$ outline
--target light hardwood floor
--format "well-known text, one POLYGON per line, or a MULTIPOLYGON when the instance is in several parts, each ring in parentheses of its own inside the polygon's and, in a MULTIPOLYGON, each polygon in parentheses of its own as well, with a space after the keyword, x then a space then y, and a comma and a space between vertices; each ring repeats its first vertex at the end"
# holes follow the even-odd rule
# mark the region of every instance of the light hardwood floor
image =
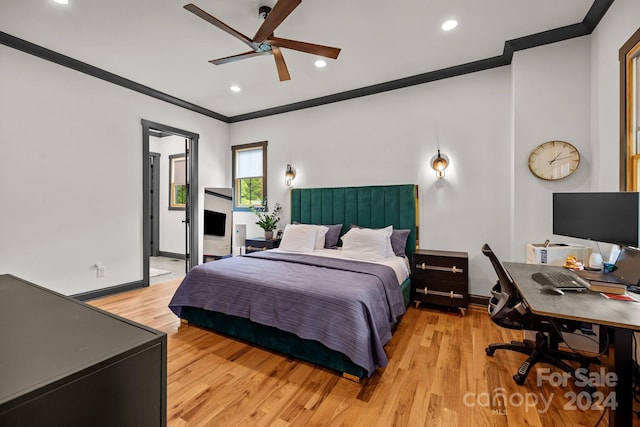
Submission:
MULTIPOLYGON (((576 408, 585 401, 571 401, 571 394, 581 392, 571 383, 566 387, 552 386, 548 381, 537 387, 535 368, 523 386, 516 385, 512 378, 525 356, 500 350, 492 357, 487 356, 484 349, 488 343, 521 339, 522 332, 505 330, 494 325, 484 310, 468 310, 465 315, 426 308, 409 307, 386 350, 390 360, 389 365, 360 384, 348 380, 331 371, 192 326, 182 325, 166 306, 179 283, 179 279, 146 288, 103 298, 89 303, 108 311, 168 333, 168 387, 167 418, 170 426, 373 426, 594 426, 603 412, 598 405, 581 410, 576 408)), ((599 425, 608 426, 607 413, 599 425)), ((608 396, 609 390, 600 386, 599 391, 608 396)))

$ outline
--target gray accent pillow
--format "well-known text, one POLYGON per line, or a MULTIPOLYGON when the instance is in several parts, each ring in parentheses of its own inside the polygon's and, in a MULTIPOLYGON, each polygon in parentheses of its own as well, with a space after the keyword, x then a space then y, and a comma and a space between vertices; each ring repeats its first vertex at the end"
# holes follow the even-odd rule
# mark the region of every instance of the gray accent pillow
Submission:
POLYGON ((406 245, 408 238, 411 231, 410 229, 394 229, 391 238, 391 244, 394 252, 396 256, 403 257, 405 256, 406 245))
MULTIPOLYGON (((410 229, 395 229, 394 227, 390 240, 393 251, 396 256, 405 257, 406 243, 409 235, 411 231, 410 229)), ((367 227, 362 227, 355 224, 350 224, 350 228, 365 228, 367 227)))
POLYGON ((326 225, 329 229, 325 236, 325 248, 337 248, 343 224, 336 224, 334 225, 326 225))

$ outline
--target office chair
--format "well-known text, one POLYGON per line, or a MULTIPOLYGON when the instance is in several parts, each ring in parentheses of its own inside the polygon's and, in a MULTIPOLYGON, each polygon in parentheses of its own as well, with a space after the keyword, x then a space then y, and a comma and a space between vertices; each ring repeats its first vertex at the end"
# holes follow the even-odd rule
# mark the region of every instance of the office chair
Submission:
MULTIPOLYGON (((499 326, 510 329, 536 331, 536 340, 513 341, 509 343, 500 343, 490 344, 485 350, 488 356, 493 356, 496 350, 501 349, 515 351, 529 356, 513 377, 517 384, 522 385, 535 363, 545 363, 550 364, 570 374, 575 378, 575 369, 565 361, 578 362, 581 368, 589 369, 590 364, 600 364, 599 359, 582 355, 573 352, 558 350, 558 344, 564 341, 561 332, 574 332, 579 326, 579 322, 563 321, 534 314, 530 311, 511 278, 487 243, 482 246, 482 253, 488 257, 498 277, 498 281, 491 291, 492 295, 489 304, 488 312, 493 322, 499 326)), ((596 391, 595 387, 588 384, 584 389, 590 394, 596 391)))

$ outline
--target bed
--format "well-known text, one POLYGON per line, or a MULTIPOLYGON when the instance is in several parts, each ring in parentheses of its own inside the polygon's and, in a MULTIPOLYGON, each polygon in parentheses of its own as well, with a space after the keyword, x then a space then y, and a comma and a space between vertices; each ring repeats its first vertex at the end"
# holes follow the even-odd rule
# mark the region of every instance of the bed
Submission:
MULTIPOLYGON (((409 303, 410 278, 401 274, 402 268, 392 259, 373 262, 349 259, 337 255, 341 249, 324 249, 305 253, 272 250, 235 257, 200 265, 189 272, 177 290, 169 305, 174 313, 189 323, 221 333, 340 372, 345 377, 356 380, 373 375, 375 369, 385 367, 388 361, 383 347, 390 340, 394 329, 409 303)), ((329 225, 342 224, 340 235, 344 234, 355 225, 367 229, 379 229, 392 225, 395 231, 405 230, 404 253, 407 258, 397 257, 397 261, 405 263, 417 246, 418 193, 416 185, 380 186, 306 189, 292 189, 291 194, 291 223, 329 225)))

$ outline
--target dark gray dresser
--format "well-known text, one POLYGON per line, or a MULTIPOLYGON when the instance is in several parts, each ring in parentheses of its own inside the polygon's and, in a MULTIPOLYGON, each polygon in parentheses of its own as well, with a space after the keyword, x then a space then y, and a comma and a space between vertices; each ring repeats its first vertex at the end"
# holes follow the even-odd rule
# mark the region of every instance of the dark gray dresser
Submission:
POLYGON ((68 426, 117 427, 166 426, 167 352, 166 334, 108 313, 78 301, 9 275, 0 275, 0 426, 68 426))

